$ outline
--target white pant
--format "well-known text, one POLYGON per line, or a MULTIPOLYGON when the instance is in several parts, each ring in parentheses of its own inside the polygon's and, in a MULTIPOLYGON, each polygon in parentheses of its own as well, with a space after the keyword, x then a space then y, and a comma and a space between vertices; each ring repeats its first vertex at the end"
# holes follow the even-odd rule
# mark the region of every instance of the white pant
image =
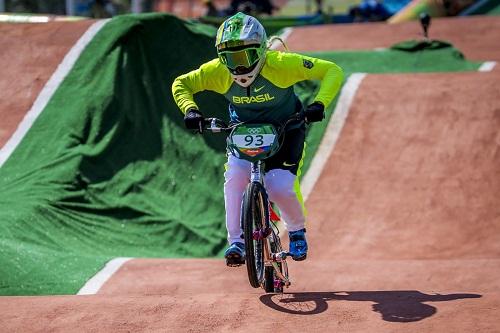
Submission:
MULTIPOLYGON (((288 231, 296 231, 304 228, 305 222, 305 214, 303 206, 298 197, 299 194, 295 192, 294 185, 297 177, 288 170, 278 169, 273 169, 266 173, 265 178, 266 189, 270 200, 278 206, 283 220, 288 231)), ((234 242, 244 242, 241 237, 242 233, 240 226, 240 211, 242 198, 247 185, 250 181, 251 163, 245 160, 239 159, 229 154, 225 175, 224 193, 225 197, 226 221, 226 226, 228 233, 228 240, 231 245, 234 242)))

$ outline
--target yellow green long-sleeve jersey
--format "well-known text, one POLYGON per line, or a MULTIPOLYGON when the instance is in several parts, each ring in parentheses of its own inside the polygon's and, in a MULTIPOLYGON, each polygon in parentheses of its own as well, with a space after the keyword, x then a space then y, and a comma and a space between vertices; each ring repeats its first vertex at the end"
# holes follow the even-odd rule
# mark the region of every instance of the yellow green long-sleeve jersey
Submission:
POLYGON ((302 107, 293 90, 293 85, 298 82, 306 80, 321 80, 320 88, 314 99, 315 102, 320 102, 327 107, 339 91, 343 78, 342 68, 331 62, 294 53, 274 51, 267 51, 265 63, 258 76, 250 86, 245 88, 235 83, 227 68, 217 59, 205 63, 197 69, 176 78, 172 85, 172 93, 175 101, 180 109, 184 114, 191 108, 199 109, 193 98, 195 93, 205 90, 213 91, 224 95, 229 102, 230 118, 232 122, 255 122, 262 123, 266 122, 282 124, 302 107))

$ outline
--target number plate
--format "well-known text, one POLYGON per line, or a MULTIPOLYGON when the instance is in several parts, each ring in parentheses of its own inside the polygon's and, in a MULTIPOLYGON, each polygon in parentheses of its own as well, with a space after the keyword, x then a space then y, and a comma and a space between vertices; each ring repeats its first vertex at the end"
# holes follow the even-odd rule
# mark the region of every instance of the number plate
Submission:
POLYGON ((268 146, 272 145, 275 139, 275 134, 247 134, 245 135, 233 135, 232 140, 235 145, 239 148, 259 148, 268 146))
POLYGON ((276 150, 278 144, 277 141, 277 134, 274 126, 267 124, 248 124, 236 127, 229 138, 229 146, 235 156, 253 161, 267 157, 273 154, 276 150))

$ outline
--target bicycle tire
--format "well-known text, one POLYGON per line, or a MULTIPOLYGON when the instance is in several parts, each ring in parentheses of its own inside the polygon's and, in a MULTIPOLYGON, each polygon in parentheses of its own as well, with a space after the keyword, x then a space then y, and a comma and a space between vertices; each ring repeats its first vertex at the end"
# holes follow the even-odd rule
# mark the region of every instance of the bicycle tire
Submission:
MULTIPOLYGON (((266 266, 264 274, 265 274, 264 281, 264 289, 266 293, 279 292, 279 288, 277 291, 275 284, 275 280, 277 277, 275 272, 275 268, 272 266, 266 266)), ((277 247, 276 243, 273 239, 270 243, 270 249, 272 253, 277 253, 277 247)), ((281 265, 282 264, 278 263, 279 268, 281 271, 281 265)))
POLYGON ((268 223, 269 219, 268 202, 267 195, 264 189, 260 183, 255 182, 248 185, 243 198, 242 211, 242 225, 244 233, 247 272, 250 284, 253 288, 259 288, 264 281, 265 275, 265 270, 263 244, 263 239, 254 239, 253 235, 255 230, 263 230, 268 223))
POLYGON ((266 293, 270 293, 275 291, 274 284, 275 275, 274 273, 274 269, 272 266, 268 266, 264 268, 266 269, 265 270, 264 289, 266 293))
MULTIPOLYGON (((266 267, 265 273, 264 286, 266 293, 283 293, 283 283, 276 273, 275 267, 266 267), (275 284, 275 280, 280 280, 281 284, 275 284)), ((278 253, 282 251, 281 247, 276 241, 277 236, 273 233, 273 239, 270 243, 271 247, 271 253, 278 253)), ((279 272, 285 276, 289 275, 286 273, 282 262, 275 263, 278 268, 279 272)))

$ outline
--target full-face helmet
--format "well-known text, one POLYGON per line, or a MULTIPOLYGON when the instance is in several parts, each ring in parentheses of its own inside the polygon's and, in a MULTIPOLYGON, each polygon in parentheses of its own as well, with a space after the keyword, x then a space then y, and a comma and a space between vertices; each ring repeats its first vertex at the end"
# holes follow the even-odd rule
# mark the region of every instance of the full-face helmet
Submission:
POLYGON ((224 21, 218 30, 215 44, 220 61, 227 67, 233 78, 240 86, 247 87, 253 82, 264 64, 267 47, 267 38, 265 30, 261 23, 254 17, 242 13, 238 13, 224 21))

